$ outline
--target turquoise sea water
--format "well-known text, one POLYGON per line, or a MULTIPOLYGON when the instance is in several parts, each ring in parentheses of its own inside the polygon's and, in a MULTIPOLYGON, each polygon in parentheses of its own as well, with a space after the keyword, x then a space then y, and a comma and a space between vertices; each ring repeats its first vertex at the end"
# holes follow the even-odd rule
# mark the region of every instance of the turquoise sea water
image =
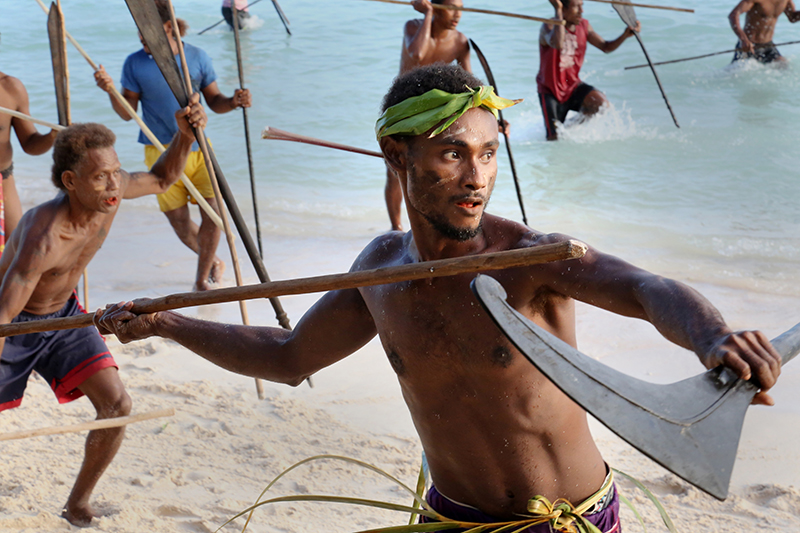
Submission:
MULTIPOLYGON (((685 280, 800 296, 800 229, 797 137, 800 114, 795 97, 800 84, 800 46, 781 49, 792 65, 783 71, 757 65, 729 68, 729 54, 659 68, 660 77, 682 128, 675 129, 649 69, 625 71, 625 66, 643 63, 643 53, 633 38, 609 56, 590 47, 581 77, 605 92, 615 108, 593 122, 568 129, 562 142, 545 143, 535 81, 538 65, 538 22, 466 13, 458 28, 479 44, 493 68, 501 95, 526 100, 505 113, 512 126, 512 143, 530 224, 539 230, 566 232, 642 266, 685 280)), ((309 274, 345 269, 358 249, 389 225, 383 201, 384 164, 375 158, 293 143, 261 140, 258 135, 265 125, 375 150, 373 128, 381 98, 397 71, 403 22, 417 14, 411 8, 356 0, 331 1, 281 0, 294 34, 288 38, 268 0, 252 8, 256 26, 242 33, 246 85, 255 93, 250 119, 263 231, 270 251, 313 266, 309 274)), ((21 78, 29 90, 32 114, 47 121, 56 119, 45 15, 34 0, 3 1, 0 10, 0 70, 21 78)), ((695 8, 694 14, 639 8, 643 40, 654 62, 733 48, 736 40, 726 21, 732 2, 673 0, 670 5, 695 8)), ((140 48, 136 28, 123 1, 62 0, 67 29, 96 62, 104 65, 118 82, 124 57, 140 48)), ((107 96, 95 87, 90 67, 72 46, 68 47, 74 121, 100 121, 118 133, 117 149, 124 166, 132 171, 143 167, 135 123, 123 123, 111 110, 107 96)), ((230 95, 238 82, 232 32, 224 24, 200 36, 196 33, 220 19, 219 1, 175 0, 176 12, 192 26, 186 40, 211 54, 222 92, 230 95)), ((240 112, 211 116, 208 133, 247 220, 253 220, 240 112)), ((16 163, 22 194, 27 206, 50 197, 49 156, 31 158, 17 151, 16 163)), ((520 220, 507 158, 501 151, 498 181, 489 211, 520 220)), ((155 211, 154 201, 138 200, 130 208, 154 217, 149 239, 193 261, 155 211)), ((612 39, 622 32, 624 26, 610 6, 585 1, 585 16, 602 36, 612 39)), ((508 0, 503 2, 473 1, 466 5, 549 17, 552 9, 547 1, 508 0)), ((775 42, 794 40, 798 31, 784 18, 778 24, 775 42)), ((483 77, 475 57, 472 66, 483 77)))

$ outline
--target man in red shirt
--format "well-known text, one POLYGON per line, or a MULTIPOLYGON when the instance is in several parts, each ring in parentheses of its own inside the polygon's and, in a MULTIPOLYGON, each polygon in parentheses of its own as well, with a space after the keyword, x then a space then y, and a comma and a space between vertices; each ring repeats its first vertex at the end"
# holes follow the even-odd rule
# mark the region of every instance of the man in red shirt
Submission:
MULTIPOLYGON (((579 111, 586 117, 594 115, 607 101, 603 93, 578 79, 584 59, 587 41, 605 53, 609 53, 615 50, 628 38, 634 35, 634 31, 627 27, 619 37, 612 41, 606 41, 594 31, 590 23, 582 18, 583 8, 583 0, 550 0, 555 10, 555 20, 565 20, 566 25, 556 25, 544 24, 540 32, 540 67, 537 79, 539 98, 545 123, 548 140, 557 140, 556 121, 563 123, 569 110, 579 111)), ((640 31, 640 24, 637 20, 636 32, 640 31)))

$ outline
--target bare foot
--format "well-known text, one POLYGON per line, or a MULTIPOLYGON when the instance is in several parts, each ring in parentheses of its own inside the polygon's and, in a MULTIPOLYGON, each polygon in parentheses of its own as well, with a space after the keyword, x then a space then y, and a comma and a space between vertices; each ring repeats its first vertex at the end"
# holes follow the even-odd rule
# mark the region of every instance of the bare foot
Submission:
POLYGON ((226 266, 224 262, 221 259, 217 258, 214 262, 210 271, 209 276, 209 281, 213 283, 221 283, 223 274, 225 270, 226 266))
POLYGON ((61 515, 64 518, 72 524, 78 527, 88 527, 91 523, 94 516, 92 509, 88 504, 81 506, 75 506, 73 507, 68 504, 63 509, 61 515))

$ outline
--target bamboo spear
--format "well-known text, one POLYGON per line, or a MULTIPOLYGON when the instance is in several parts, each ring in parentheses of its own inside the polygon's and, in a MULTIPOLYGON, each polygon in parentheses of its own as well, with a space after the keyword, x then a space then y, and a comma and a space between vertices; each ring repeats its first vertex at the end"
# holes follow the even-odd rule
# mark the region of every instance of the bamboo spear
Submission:
POLYGON ((176 413, 173 408, 165 409, 134 415, 90 421, 78 424, 65 426, 56 426, 31 430, 23 430, 0 434, 0 441, 22 439, 49 435, 73 433, 118 427, 129 424, 162 417, 172 416, 176 413))
POLYGON ((289 132, 268 126, 263 130, 261 135, 262 139, 282 140, 302 143, 331 148, 346 151, 382 158, 384 157, 382 153, 341 144, 322 140, 289 132))
MULTIPOLYGON (((242 286, 242 276, 234 238, 226 215, 225 204, 219 186, 214 166, 210 158, 207 141, 202 127, 197 127, 195 131, 205 162, 217 201, 228 246, 230 250, 236 285, 242 286)), ((189 67, 187 62, 173 5, 171 0, 167 0, 175 39, 177 43, 180 58, 183 70, 185 90, 187 95, 191 96, 193 91, 189 67)), ((243 324, 249 326, 249 317, 245 301, 238 301, 243 324)), ((259 399, 264 399, 263 384, 259 378, 255 378, 257 394, 259 399)))
MULTIPOLYGON (((112 87, 112 95, 125 109, 128 113, 137 123, 141 130, 150 141, 160 152, 164 152, 165 148, 163 145, 147 126, 128 102, 119 92, 116 87, 112 87)), ((191 181, 183 173, 180 179, 189 192, 198 204, 218 227, 222 228, 222 222, 219 216, 202 196, 191 181)), ((98 71, 99 68, 76 40, 71 35, 68 31, 64 30, 65 36, 88 62, 94 71, 98 71)), ((49 15, 49 10, 42 0, 36 0, 45 13, 49 15)))
MULTIPOLYGON (((553 25, 564 25, 565 21, 512 13, 482 9, 461 7, 441 4, 432 4, 434 9, 439 9, 495 15, 541 22, 553 25)), ((399 0, 366 0, 369 1, 410 6, 410 2, 399 0)))
MULTIPOLYGON (((256 231, 256 239, 260 257, 264 257, 261 233, 255 177, 251 145, 249 131, 249 124, 247 108, 242 107, 247 156, 253 206, 256 231)), ((239 80, 241 90, 245 89, 240 38, 239 33, 238 22, 233 27, 239 80)), ((238 10, 235 5, 235 0, 232 0, 231 4, 234 21, 238 21, 238 10)))
POLYGON ((49 122, 42 120, 37 119, 29 115, 13 110, 0 106, 0 113, 6 114, 11 116, 37 124, 48 127, 56 131, 62 131, 66 127, 60 125, 49 122))
POLYGON ((637 7, 658 9, 675 11, 682 12, 692 13, 696 12, 693 9, 681 8, 666 6, 650 5, 646 4, 632 3, 625 1, 601 0, 588 0, 594 2, 612 4, 629 5, 637 7))
MULTIPOLYGON (((578 240, 568 240, 558 243, 505 251, 394 266, 360 271, 270 282, 198 292, 180 293, 154 299, 135 300, 132 312, 141 314, 236 301, 341 290, 385 284, 528 266, 583 257, 589 247, 578 240)), ((0 337, 47 331, 81 328, 92 325, 94 315, 83 314, 70 317, 40 320, 0 325, 0 337)))
MULTIPOLYGON (((718 55, 731 53, 739 51, 736 49, 727 50, 679 59, 651 63, 655 66, 676 63, 705 58, 718 55)), ((625 70, 629 70, 647 67, 650 65, 648 63, 639 65, 625 67, 625 70)), ((800 43, 800 41, 791 41, 776 44, 773 46, 786 46, 800 43)))

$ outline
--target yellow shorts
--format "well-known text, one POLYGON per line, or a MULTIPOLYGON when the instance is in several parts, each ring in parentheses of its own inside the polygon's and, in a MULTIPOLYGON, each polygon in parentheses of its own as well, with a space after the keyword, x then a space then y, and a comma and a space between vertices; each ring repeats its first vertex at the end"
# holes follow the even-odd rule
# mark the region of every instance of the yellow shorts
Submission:
MULTIPOLYGON (((204 198, 214 198, 214 193, 209 174, 201 152, 199 149, 189 153, 184 173, 195 186, 204 198)), ((178 181, 174 184, 164 193, 157 195, 159 207, 162 212, 168 212, 184 206, 189 202, 196 203, 182 182, 178 181)), ((159 158, 160 153, 156 147, 151 145, 145 145, 145 163, 148 169, 152 167, 159 158)))

